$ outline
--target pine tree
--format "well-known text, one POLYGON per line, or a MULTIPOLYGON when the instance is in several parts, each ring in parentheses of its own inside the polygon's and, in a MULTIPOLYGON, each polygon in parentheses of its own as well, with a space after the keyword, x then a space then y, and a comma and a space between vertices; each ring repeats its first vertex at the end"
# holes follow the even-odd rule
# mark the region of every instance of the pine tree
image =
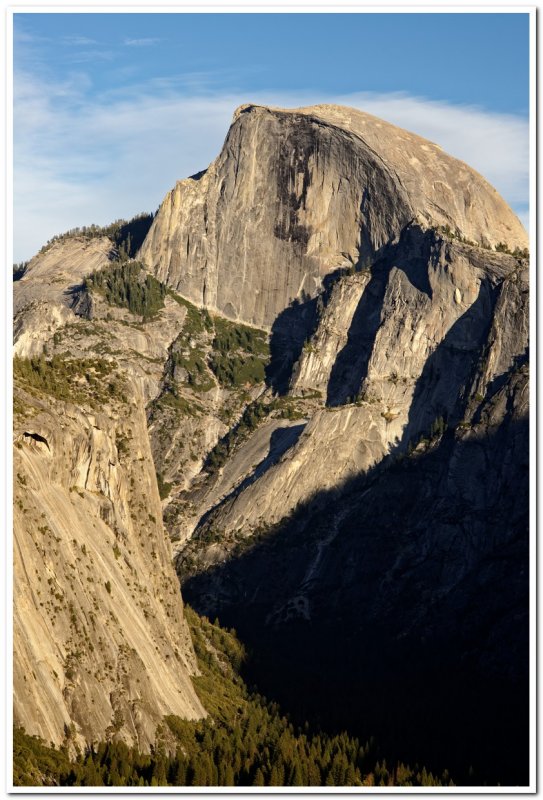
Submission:
POLYGON ((224 780, 222 785, 229 786, 234 786, 235 784, 234 771, 231 764, 227 764, 224 774, 224 780))
POLYGON ((256 770, 256 771, 252 784, 254 786, 264 786, 266 785, 263 773, 260 767, 256 770))
POLYGON ((310 756, 308 760, 307 768, 308 774, 308 778, 307 782, 309 786, 318 786, 322 785, 322 777, 320 769, 318 764, 314 758, 310 756))
POLYGON ((187 765, 185 760, 180 753, 176 758, 176 766, 173 778, 172 783, 177 786, 185 786, 187 777, 187 765))
POLYGON ((275 763, 272 768, 271 773, 270 781, 270 785, 275 786, 285 786, 285 777, 284 768, 281 763, 275 763))
POLYGON ((303 786, 307 783, 304 780, 302 768, 299 760, 296 760, 293 766, 289 783, 289 785, 294 786, 303 786))

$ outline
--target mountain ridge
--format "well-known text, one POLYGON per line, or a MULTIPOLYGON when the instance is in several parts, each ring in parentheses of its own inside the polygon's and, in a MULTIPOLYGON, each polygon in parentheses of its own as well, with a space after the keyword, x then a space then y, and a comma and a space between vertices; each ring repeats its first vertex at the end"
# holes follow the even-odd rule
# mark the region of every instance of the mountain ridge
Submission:
MULTIPOLYGON (((493 725, 477 727, 477 705, 461 704, 463 685, 454 668, 468 662, 477 685, 489 664, 505 698, 520 708, 510 721, 519 742, 524 742, 526 618, 525 548, 528 535, 526 486, 529 355, 529 267, 526 232, 498 194, 480 176, 427 141, 356 110, 330 106, 283 110, 246 104, 236 111, 222 151, 206 171, 176 184, 162 204, 137 252, 97 231, 62 239, 34 258, 15 287, 16 451, 18 519, 16 532, 33 567, 31 599, 15 596, 25 610, 17 640, 22 654, 27 640, 40 649, 30 628, 45 624, 52 644, 61 618, 61 668, 33 678, 31 694, 25 694, 26 654, 16 666, 19 715, 30 733, 40 685, 61 693, 62 720, 46 735, 61 744, 69 731, 81 745, 103 728, 107 735, 149 749, 176 679, 170 656, 177 645, 184 695, 174 713, 192 718, 206 714, 190 688, 194 654, 186 633, 171 557, 194 608, 235 626, 253 646, 253 675, 290 704, 305 703, 319 720, 309 687, 328 692, 333 706, 368 710, 368 725, 379 725, 379 709, 370 704, 366 684, 356 682, 358 658, 369 685, 380 674, 395 678, 379 655, 405 653, 425 672, 421 653, 447 653, 451 694, 474 729, 455 762, 460 771, 468 764, 478 734, 506 736, 486 694, 479 710, 493 725), (113 588, 141 626, 146 647, 159 630, 131 598, 139 575, 149 573, 150 602, 163 636, 139 667, 148 688, 140 695, 123 671, 123 626, 112 625, 113 692, 100 698, 100 715, 88 711, 99 645, 75 664, 67 656, 74 627, 88 631, 86 602, 72 595, 71 534, 49 500, 44 523, 40 504, 52 491, 75 527, 80 514, 86 552, 95 549, 94 525, 110 557, 99 601, 115 615, 113 588), (326 689, 317 679, 306 653, 318 658, 319 632, 335 644, 323 657, 337 679, 326 689), (264 662, 276 650, 284 678, 291 658, 293 693, 271 680, 264 662), (91 442, 86 458, 63 451, 62 441, 91 442), (40 578, 46 568, 57 588, 45 606, 40 578), (508 553, 522 572, 509 582, 499 552, 508 553), (365 665, 363 644, 379 632, 381 645, 365 665), (66 552, 44 568, 47 553, 38 531, 54 554, 61 539, 66 552), (502 638, 477 634, 498 625, 502 638), (340 678, 352 693, 352 705, 341 692, 340 678), (156 670, 169 677, 164 686, 156 685, 156 670), (134 708, 145 707, 136 732, 134 708), (171 594, 177 622, 168 624, 171 594), (496 503, 512 524, 496 519, 496 503), (502 583, 500 604, 491 594, 502 583), (446 647, 440 626, 451 634, 446 647)), ((401 697, 385 707, 385 719, 409 733, 409 719, 401 717, 401 697)), ((414 747, 420 743, 422 759, 433 747, 413 722, 414 747)), ((418 683, 413 701, 432 702, 418 683)))
POLYGON ((512 251, 527 247, 527 236, 520 222, 499 195, 480 175, 430 142, 356 110, 334 106, 317 106, 292 110, 246 105, 237 110, 220 155, 203 174, 178 182, 163 202, 138 256, 156 275, 197 305, 213 309, 229 318, 270 329, 277 315, 294 301, 318 295, 324 277, 340 268, 360 266, 377 257, 382 246, 393 244, 407 225, 418 224, 423 228, 449 226, 454 235, 492 249, 503 243, 512 251), (277 270, 272 285, 260 263, 273 263, 277 270))

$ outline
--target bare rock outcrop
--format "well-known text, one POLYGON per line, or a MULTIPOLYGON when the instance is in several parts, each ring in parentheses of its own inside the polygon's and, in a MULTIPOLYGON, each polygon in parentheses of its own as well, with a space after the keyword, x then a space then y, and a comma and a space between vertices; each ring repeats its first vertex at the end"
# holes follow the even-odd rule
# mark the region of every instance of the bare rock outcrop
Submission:
POLYGON ((90 238, 82 236, 75 236, 54 242, 31 259, 22 278, 14 284, 14 312, 15 316, 34 301, 47 301, 69 304, 70 291, 82 283, 83 279, 92 272, 103 269, 110 261, 113 249, 113 242, 106 236, 90 238))
POLYGON ((206 715, 192 685, 196 664, 172 559, 170 540, 162 524, 162 509, 147 428, 145 405, 158 394, 169 346, 183 328, 187 310, 168 296, 158 318, 145 320, 83 289, 83 279, 90 273, 110 267, 111 241, 106 238, 73 237, 57 242, 32 260, 23 279, 16 283, 14 437, 15 524, 14 537, 14 721, 48 742, 82 747, 94 741, 117 738, 146 751, 154 744, 157 727, 168 713, 194 720, 206 715))
POLYGON ((14 621, 14 720, 30 732, 48 741, 79 746, 113 736, 148 751, 163 715, 173 713, 193 720, 205 714, 190 680, 197 670, 176 577, 172 567, 170 545, 162 525, 161 510, 140 389, 135 380, 125 385, 126 399, 112 398, 98 407, 61 401, 46 393, 17 389, 15 422, 14 621))
POLYGON ((105 236, 93 238, 75 237, 55 242, 32 258, 21 280, 14 283, 13 291, 14 307, 14 354, 24 357, 38 356, 54 332, 76 318, 73 309, 79 298, 79 290, 84 278, 92 272, 101 270, 109 264, 113 246, 111 240, 105 236))
POLYGON ((326 105, 290 110, 247 105, 237 109, 221 153, 205 172, 179 182, 165 198, 138 256, 158 277, 197 304, 216 310, 230 318, 270 329, 278 316, 293 301, 317 296, 325 276, 345 267, 370 265, 385 246, 396 242, 407 223, 416 222, 422 229, 446 227, 456 236, 490 249, 501 243, 513 250, 527 247, 527 235, 520 222, 497 192, 473 169, 444 153, 439 146, 355 109, 326 105))
POLYGON ((369 471, 385 460, 403 455, 439 428, 462 424, 471 402, 483 406, 504 383, 509 373, 527 359, 529 317, 527 264, 507 254, 493 253, 415 229, 406 230, 399 243, 367 271, 338 279, 322 309, 316 331, 308 341, 292 374, 290 394, 294 396, 320 394, 328 406, 313 414, 299 439, 282 455, 281 459, 235 496, 228 497, 203 520, 201 529, 248 535, 288 517, 296 508, 331 490, 339 490, 355 476, 369 471))

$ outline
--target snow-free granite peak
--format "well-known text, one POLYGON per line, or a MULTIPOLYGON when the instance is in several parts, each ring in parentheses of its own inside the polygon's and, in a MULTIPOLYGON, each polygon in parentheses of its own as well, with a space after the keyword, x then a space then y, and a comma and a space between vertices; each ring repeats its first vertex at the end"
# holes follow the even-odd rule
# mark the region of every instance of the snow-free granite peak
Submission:
POLYGON ((496 190, 468 165, 446 154, 438 145, 356 109, 332 105, 320 105, 290 110, 246 104, 238 108, 220 154, 204 172, 178 182, 164 200, 138 256, 160 278, 196 304, 219 311, 227 317, 270 329, 278 315, 294 301, 317 295, 325 276, 342 268, 370 263, 384 247, 395 242, 406 225, 419 225, 422 229, 446 227, 457 237, 491 249, 504 244, 510 251, 527 248, 527 235, 521 223, 496 190))

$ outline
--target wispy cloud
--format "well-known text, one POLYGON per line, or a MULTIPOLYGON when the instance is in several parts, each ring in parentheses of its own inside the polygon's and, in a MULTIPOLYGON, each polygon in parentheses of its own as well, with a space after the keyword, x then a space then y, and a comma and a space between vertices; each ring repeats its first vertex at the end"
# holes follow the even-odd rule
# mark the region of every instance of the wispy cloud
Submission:
POLYGON ((150 37, 148 38, 128 38, 124 39, 124 45, 132 47, 139 47, 152 46, 157 44, 162 40, 159 38, 150 37))
POLYGON ((13 35, 15 43, 30 44, 41 44, 52 41, 49 37, 34 34, 22 29, 20 25, 15 25, 14 28, 13 35))
POLYGON ((34 76, 17 75, 15 83, 15 258, 20 261, 34 254, 49 237, 73 226, 93 223, 101 224, 145 210, 154 210, 175 181, 205 168, 219 152, 236 106, 249 102, 291 107, 329 102, 355 106, 429 138, 482 173, 526 219, 528 191, 528 123, 523 118, 401 94, 358 94, 327 96, 313 92, 298 93, 260 92, 253 96, 215 89, 196 93, 184 90, 191 81, 139 84, 138 92, 87 99, 84 76, 79 74, 62 84, 43 83, 34 76))
POLYGON ((111 61, 115 58, 115 54, 112 50, 93 49, 89 50, 77 50, 70 54, 69 59, 70 63, 78 63, 82 64, 87 63, 93 63, 97 61, 111 61))
POLYGON ((77 36, 74 35, 70 36, 66 36, 62 37, 63 43, 68 45, 75 46, 90 46, 99 44, 96 40, 83 36, 77 36))

